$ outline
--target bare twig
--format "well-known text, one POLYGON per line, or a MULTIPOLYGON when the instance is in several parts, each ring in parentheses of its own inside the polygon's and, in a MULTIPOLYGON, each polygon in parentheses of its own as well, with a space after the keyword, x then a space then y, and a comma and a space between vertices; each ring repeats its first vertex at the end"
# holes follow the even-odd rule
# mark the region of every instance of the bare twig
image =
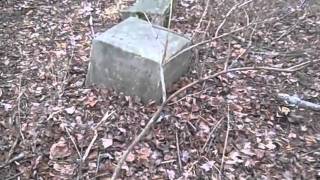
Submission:
POLYGON ((182 164, 180 154, 180 150, 179 139, 177 131, 175 134, 176 136, 176 144, 177 152, 179 167, 181 171, 182 169, 182 164))
POLYGON ((162 102, 166 101, 167 96, 166 95, 166 86, 164 76, 164 71, 163 66, 166 62, 165 59, 166 61, 166 57, 168 45, 168 35, 169 35, 167 32, 166 43, 165 41, 165 46, 163 54, 161 63, 158 65, 160 65, 159 69, 160 67, 160 73, 162 92, 162 102))
POLYGON ((157 118, 162 110, 164 106, 167 101, 164 101, 164 104, 163 102, 160 108, 158 108, 158 109, 151 119, 147 124, 140 134, 139 134, 129 146, 122 156, 112 176, 111 180, 116 180, 117 177, 121 169, 122 165, 133 148, 142 138, 149 130, 153 124, 157 119, 157 118))
POLYGON ((209 134, 207 139, 204 145, 203 146, 201 151, 204 152, 204 148, 205 149, 207 145, 210 140, 211 136, 212 138, 213 133, 219 126, 224 118, 221 118, 212 129, 209 134))
POLYGON ((77 145, 74 139, 71 135, 69 130, 66 126, 65 129, 74 146, 78 154, 80 160, 81 158, 82 160, 82 157, 77 145))
POLYGON ((18 179, 16 178, 24 173, 25 172, 21 172, 19 173, 18 173, 12 176, 5 179, 5 180, 18 179))
POLYGON ((94 143, 98 136, 98 134, 97 130, 94 130, 94 136, 91 141, 85 152, 85 153, 82 158, 83 163, 84 162, 89 154, 92 147, 94 143))
POLYGON ((192 39, 194 39, 194 37, 196 34, 196 33, 200 28, 204 18, 207 14, 208 9, 210 0, 207 0, 206 4, 205 9, 203 12, 201 17, 198 23, 196 29, 195 27, 195 32, 192 36, 192 39))
POLYGON ((24 158, 25 156, 25 154, 23 153, 21 153, 11 159, 7 162, 2 165, 0 165, 0 169, 5 168, 3 167, 7 166, 12 163, 16 161, 18 161, 24 158))
MULTIPOLYGON (((149 130, 156 121, 166 104, 179 94, 189 88, 197 84, 205 81, 209 79, 212 79, 223 74, 229 73, 231 72, 250 71, 250 70, 254 71, 263 70, 267 71, 286 72, 295 72, 296 70, 297 69, 285 68, 287 69, 269 67, 263 66, 259 66, 255 67, 245 67, 229 69, 225 71, 225 70, 218 72, 212 75, 207 76, 199 79, 181 88, 168 97, 167 100, 162 103, 144 128, 141 132, 133 141, 128 147, 124 153, 119 161, 117 166, 112 176, 111 180, 115 180, 118 176, 122 166, 126 159, 128 155, 136 144, 140 141, 149 130)), ((311 61, 308 62, 311 63, 311 61)))
POLYGON ((293 32, 296 28, 299 22, 299 19, 297 22, 286 31, 283 33, 274 41, 272 42, 276 42, 280 40, 284 37, 288 35, 293 32))
MULTIPOLYGON (((114 111, 110 112, 112 113, 107 112, 104 116, 98 124, 97 122, 97 124, 94 128, 95 130, 103 123, 113 114, 116 112, 114 111)), ((111 123, 109 121, 107 125, 111 123)))
POLYGON ((300 70, 300 69, 305 67, 307 65, 311 63, 313 64, 316 63, 320 62, 320 59, 316 59, 316 60, 307 61, 297 65, 293 66, 287 69, 293 69, 300 70))
POLYGON ((299 98, 295 96, 291 96, 287 94, 279 93, 278 96, 278 98, 284 101, 286 101, 290 104, 292 104, 299 107, 304 108, 310 109, 316 111, 320 111, 320 105, 318 104, 317 104, 303 100, 302 100, 299 98))
POLYGON ((200 42, 183 49, 173 56, 171 57, 167 60, 168 62, 173 59, 186 52, 196 47, 212 42, 220 38, 222 38, 230 35, 241 31, 252 25, 254 23, 250 24, 246 26, 241 27, 227 33, 225 33, 216 37, 200 42))
MULTIPOLYGON (((167 33, 166 40, 164 46, 164 50, 161 61, 159 64, 160 78, 161 87, 162 93, 162 99, 163 103, 165 101, 167 97, 166 96, 166 88, 164 76, 164 71, 163 66, 166 62, 170 62, 168 61, 170 60, 166 61, 167 51, 168 45, 169 33, 167 33)), ((154 37, 157 37, 157 35, 154 30, 153 27, 153 26, 148 16, 145 12, 143 12, 144 16, 149 24, 150 24, 151 28, 151 32, 152 32, 154 37)), ((156 39, 159 44, 159 49, 162 49, 162 45, 161 42, 156 39)), ((172 17, 169 17, 169 23, 171 18, 172 17)), ((171 4, 171 6, 173 2, 172 0, 171 4)), ((172 8, 171 11, 170 13, 172 13, 172 8)), ((170 24, 169 25, 170 27, 170 24)))
MULTIPOLYGON (((94 136, 86 150, 84 156, 83 154, 82 161, 84 162, 89 154, 92 147, 98 136, 98 130, 97 132, 98 127, 108 119, 115 111, 111 112, 109 115, 109 112, 107 112, 98 124, 93 128, 94 132, 94 136)), ((107 125, 111 123, 112 122, 108 122, 107 125)))
POLYGON ((230 128, 230 109, 228 104, 227 122, 227 128, 225 140, 224 145, 222 156, 220 167, 219 174, 219 178, 222 179, 222 173, 224 165, 225 154, 228 140, 230 128))
POLYGON ((61 110, 60 110, 50 113, 49 117, 45 120, 47 121, 51 120, 53 117, 63 111, 61 110))
MULTIPOLYGON (((188 51, 199 46, 212 42, 216 40, 230 35, 241 31, 249 27, 254 25, 261 24, 269 22, 270 23, 274 23, 283 19, 279 18, 270 18, 268 19, 267 19, 260 21, 253 22, 251 23, 231 31, 218 36, 216 36, 212 38, 195 44, 185 48, 180 51, 173 56, 168 59, 168 61, 169 61, 188 51)), ((252 1, 247 1, 248 3, 252 1)), ((242 5, 241 5, 238 7, 242 7, 242 5)), ((245 3, 244 5, 246 5, 245 3)))
POLYGON ((95 34, 93 26, 93 18, 90 12, 89 22, 90 30, 91 30, 92 38, 96 37, 95 36, 95 34))
POLYGON ((225 16, 225 17, 218 27, 215 33, 215 37, 218 37, 219 32, 226 21, 226 19, 230 16, 233 11, 239 7, 245 6, 247 4, 253 1, 251 0, 247 1, 244 1, 246 2, 240 4, 240 3, 235 4, 228 12, 225 16))
POLYGON ((100 165, 100 157, 101 155, 99 151, 98 154, 98 155, 96 167, 96 174, 98 174, 100 165))
POLYGON ((247 22, 247 25, 251 24, 250 23, 250 18, 248 12, 247 13, 246 9, 242 9, 244 10, 247 22))
POLYGON ((229 63, 231 55, 231 44, 229 40, 228 47, 228 53, 224 66, 224 67, 225 72, 228 68, 229 63))
POLYGON ((19 137, 17 137, 10 149, 9 151, 5 162, 7 163, 10 159, 12 154, 13 154, 15 148, 19 140, 19 137))
POLYGON ((21 125, 21 106, 20 108, 21 104, 21 96, 24 94, 25 90, 21 90, 21 86, 22 82, 20 81, 22 81, 22 77, 20 75, 19 80, 19 84, 18 91, 19 93, 17 99, 18 116, 18 117, 16 121, 16 125, 19 127, 17 127, 19 131, 21 137, 24 142, 24 138, 25 139, 23 132, 22 134, 21 125))
POLYGON ((171 26, 171 22, 173 11, 173 1, 175 0, 171 0, 170 5, 170 9, 168 23, 168 28, 169 30, 171 26))

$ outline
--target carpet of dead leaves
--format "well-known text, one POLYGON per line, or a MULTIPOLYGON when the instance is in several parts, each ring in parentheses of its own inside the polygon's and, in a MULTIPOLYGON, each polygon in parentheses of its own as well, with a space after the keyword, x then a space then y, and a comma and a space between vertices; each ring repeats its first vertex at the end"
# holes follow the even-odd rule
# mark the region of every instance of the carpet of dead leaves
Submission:
MULTIPOLYGON (((106 179, 111 176, 120 157, 136 136, 144 127, 157 108, 156 103, 142 104, 137 97, 129 97, 111 90, 84 87, 92 38, 121 21, 115 2, 111 0, 92 0, 84 1, 62 0, 1 0, 0 8, 0 179, 106 179), (97 128, 96 127, 106 112, 115 112, 97 128), (85 155, 88 147, 91 148, 84 161, 80 161, 85 155)), ((249 71, 229 73, 188 89, 177 97, 166 106, 160 118, 149 133, 134 149, 129 155, 121 171, 120 179, 218 179, 219 172, 222 179, 320 179, 320 113, 305 109, 300 109, 280 101, 276 97, 277 93, 286 93, 314 103, 320 103, 320 65, 312 64, 307 68, 295 73, 249 71), (227 145, 224 149, 227 134, 227 145)), ((316 1, 268 1, 256 0, 234 10, 227 18, 219 33, 225 33, 254 21, 267 21, 200 47, 195 51, 193 59, 195 63, 188 74, 170 88, 170 93, 203 76, 211 74, 223 69, 225 60, 229 58, 231 67, 265 65, 283 68, 320 57, 320 4, 316 1)), ((206 1, 194 0, 182 0, 177 3, 172 19, 173 30, 193 38, 197 42, 213 37, 217 28, 236 1, 211 1, 206 9, 206 1)), ((124 8, 133 2, 124 0, 119 7, 124 8)))

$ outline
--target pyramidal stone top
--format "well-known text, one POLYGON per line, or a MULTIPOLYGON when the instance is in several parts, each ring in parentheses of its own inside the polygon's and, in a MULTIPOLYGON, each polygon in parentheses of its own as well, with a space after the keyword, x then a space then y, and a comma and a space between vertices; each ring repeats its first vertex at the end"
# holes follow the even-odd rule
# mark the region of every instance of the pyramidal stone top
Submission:
POLYGON ((148 14, 159 14, 163 15, 167 12, 170 7, 171 0, 137 0, 137 2, 126 11, 133 12, 144 12, 148 14))
POLYGON ((105 42, 131 53, 137 54, 145 58, 159 63, 162 61, 165 49, 166 49, 166 59, 171 57, 189 43, 190 43, 190 40, 173 32, 167 30, 158 26, 155 26, 145 21, 133 17, 129 17, 129 18, 108 30, 95 38, 95 41, 100 41, 105 42), (167 39, 168 38, 167 46, 165 48, 167 39))

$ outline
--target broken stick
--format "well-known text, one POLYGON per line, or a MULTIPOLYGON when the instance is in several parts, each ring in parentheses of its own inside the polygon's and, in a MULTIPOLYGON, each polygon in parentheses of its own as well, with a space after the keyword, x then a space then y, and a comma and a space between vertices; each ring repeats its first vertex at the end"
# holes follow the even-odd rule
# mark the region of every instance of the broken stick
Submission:
POLYGON ((291 96, 287 94, 281 93, 280 93, 277 95, 279 99, 287 102, 290 104, 292 104, 298 107, 303 108, 310 109, 316 111, 320 111, 320 105, 318 104, 317 104, 303 100, 296 96, 291 96))

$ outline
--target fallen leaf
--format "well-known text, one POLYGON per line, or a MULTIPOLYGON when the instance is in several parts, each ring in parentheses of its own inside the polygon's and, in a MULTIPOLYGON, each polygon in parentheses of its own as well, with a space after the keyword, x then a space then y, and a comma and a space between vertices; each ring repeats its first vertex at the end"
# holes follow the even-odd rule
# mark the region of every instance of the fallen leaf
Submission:
POLYGON ((224 163, 229 164, 235 164, 242 163, 243 161, 241 158, 240 153, 236 151, 232 151, 234 152, 231 152, 229 156, 227 161, 224 163))
POLYGON ((75 166, 70 164, 64 164, 54 163, 53 167, 54 169, 62 174, 67 175, 73 175, 75 170, 75 166))
POLYGON ((166 170, 167 172, 168 178, 171 180, 175 179, 175 171, 171 170, 166 170))
POLYGON ((68 114, 73 114, 75 111, 76 110, 74 106, 64 109, 68 114))
POLYGON ((50 159, 54 159, 67 157, 71 155, 71 151, 68 146, 64 138, 62 136, 59 141, 51 146, 50 151, 50 159))
POLYGON ((186 151, 182 151, 181 160, 186 163, 187 163, 190 158, 190 156, 188 152, 186 151))
POLYGON ((135 159, 135 155, 134 154, 130 152, 127 157, 126 160, 128 162, 133 162, 135 159))
POLYGON ((89 105, 90 107, 94 107, 98 101, 95 96, 89 96, 86 102, 85 101, 85 105, 89 105))
POLYGON ((206 123, 201 121, 199 125, 200 129, 205 133, 209 133, 210 132, 210 128, 206 123))
POLYGON ((10 104, 4 103, 0 103, 0 105, 4 106, 5 111, 10 111, 8 110, 12 109, 12 105, 10 104))
POLYGON ((265 145, 265 147, 266 147, 270 150, 272 150, 276 148, 276 144, 275 146, 270 140, 268 143, 268 144, 265 145))
POLYGON ((251 159, 248 159, 245 163, 245 167, 253 167, 255 165, 255 161, 251 159))
POLYGON ((201 169, 205 170, 205 172, 206 172, 210 171, 213 167, 214 163, 214 161, 209 161, 205 163, 200 166, 201 169))
POLYGON ((262 143, 258 143, 258 148, 263 149, 263 150, 266 149, 265 145, 262 143))
POLYGON ((265 153, 265 151, 264 150, 256 149, 254 151, 255 154, 258 159, 262 159, 264 157, 265 153))
POLYGON ((148 160, 148 159, 150 156, 152 152, 150 149, 150 148, 145 147, 143 148, 142 148, 136 152, 139 154, 139 159, 148 160))
POLYGON ((104 148, 108 148, 108 147, 112 146, 113 142, 113 139, 102 138, 102 140, 101 138, 102 144, 104 148))

